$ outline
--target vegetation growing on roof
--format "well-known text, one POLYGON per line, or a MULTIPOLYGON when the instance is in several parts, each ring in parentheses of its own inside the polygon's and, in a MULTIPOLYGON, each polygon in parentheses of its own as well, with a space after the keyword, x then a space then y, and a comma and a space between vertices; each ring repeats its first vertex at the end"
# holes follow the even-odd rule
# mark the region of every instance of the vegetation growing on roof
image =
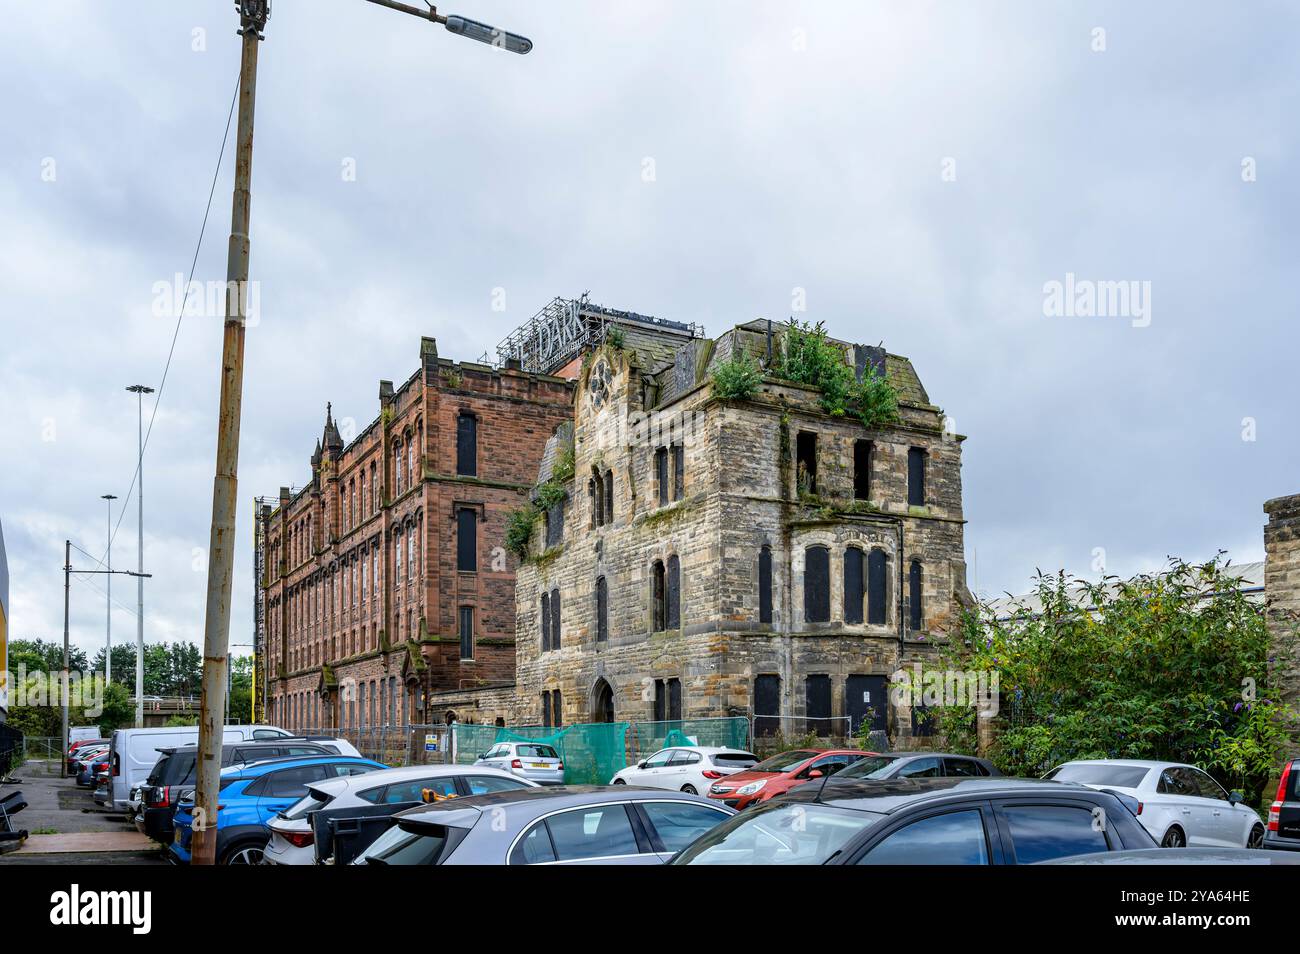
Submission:
POLYGON ((763 378, 761 371, 747 351, 741 348, 734 353, 730 360, 718 364, 712 375, 712 395, 723 400, 745 400, 756 394, 763 378))
POLYGON ((783 378, 817 388, 821 391, 820 405, 830 416, 840 417, 852 412, 869 429, 897 421, 897 391, 885 376, 870 368, 861 382, 857 381, 842 346, 829 339, 823 322, 810 323, 791 319, 786 325, 775 370, 783 378))
POLYGON ((518 559, 522 560, 526 557, 534 528, 539 512, 530 502, 519 508, 512 510, 508 516, 505 537, 505 545, 507 550, 515 554, 518 559))

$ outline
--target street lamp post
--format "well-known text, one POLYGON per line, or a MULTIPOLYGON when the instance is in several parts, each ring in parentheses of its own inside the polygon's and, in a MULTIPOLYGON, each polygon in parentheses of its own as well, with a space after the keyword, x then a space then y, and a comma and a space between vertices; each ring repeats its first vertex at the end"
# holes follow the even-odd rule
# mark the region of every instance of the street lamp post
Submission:
MULTIPOLYGON (((270 14, 271 0, 235 0, 240 16, 241 66, 231 234, 229 239, 216 458, 207 580, 201 705, 196 769, 195 814, 190 858, 193 864, 215 864, 221 739, 227 692, 230 609, 236 525, 235 511, 250 247, 251 173, 258 49, 270 14)), ((393 0, 368 0, 372 3, 444 25, 448 31, 522 55, 532 50, 530 40, 463 17, 439 15, 433 5, 423 9, 393 0)))
MULTIPOLYGON (((111 679, 111 582, 112 578, 110 574, 106 581, 107 586, 106 599, 106 629, 105 660, 105 692, 111 679)), ((108 520, 108 540, 106 558, 106 568, 111 572, 112 568, 111 557, 112 535, 112 503, 117 497, 111 494, 100 495, 107 502, 108 520)))
POLYGON ((143 588, 144 584, 143 565, 143 449, 142 400, 144 395, 155 392, 153 388, 138 384, 126 387, 127 392, 137 393, 138 403, 138 455, 137 478, 138 521, 137 614, 137 641, 135 687, 136 702, 135 725, 139 729, 144 726, 143 703, 143 673, 144 635, 143 588))

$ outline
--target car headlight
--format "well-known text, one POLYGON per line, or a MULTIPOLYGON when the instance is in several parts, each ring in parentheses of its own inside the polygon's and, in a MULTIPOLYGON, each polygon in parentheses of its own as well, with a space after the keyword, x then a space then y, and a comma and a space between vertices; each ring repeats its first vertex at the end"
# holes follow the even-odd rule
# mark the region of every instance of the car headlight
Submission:
POLYGON ((768 780, 760 780, 744 785, 737 790, 736 794, 744 796, 754 794, 761 790, 766 784, 768 780))

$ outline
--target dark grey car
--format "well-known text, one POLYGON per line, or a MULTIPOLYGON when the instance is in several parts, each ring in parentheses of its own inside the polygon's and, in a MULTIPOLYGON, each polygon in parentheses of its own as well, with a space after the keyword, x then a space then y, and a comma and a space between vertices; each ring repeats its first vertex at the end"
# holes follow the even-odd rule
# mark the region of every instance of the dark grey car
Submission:
POLYGON ((922 751, 918 752, 900 752, 869 755, 835 773, 831 778, 836 781, 855 779, 880 780, 902 778, 966 778, 1001 777, 1001 772, 987 760, 972 756, 950 753, 922 751))
POLYGON ((373 842, 354 863, 409 865, 436 864, 660 864, 736 813, 732 809, 707 799, 679 792, 626 786, 559 786, 467 797, 409 809, 396 815, 397 825, 373 842))

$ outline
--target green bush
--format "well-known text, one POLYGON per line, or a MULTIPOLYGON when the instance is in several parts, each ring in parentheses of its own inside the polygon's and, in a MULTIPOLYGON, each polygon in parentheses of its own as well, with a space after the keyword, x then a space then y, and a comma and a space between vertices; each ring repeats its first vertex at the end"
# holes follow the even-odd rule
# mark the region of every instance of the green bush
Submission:
POLYGON ((886 376, 870 368, 859 383, 847 360, 844 348, 828 338, 823 322, 802 323, 792 319, 786 325, 778 364, 775 370, 783 378, 818 388, 821 392, 820 406, 829 414, 837 418, 853 411, 866 428, 874 428, 897 422, 898 394, 886 376))
POLYGON ((723 400, 744 400, 750 398, 757 392, 762 380, 761 371, 748 352, 742 349, 735 353, 730 360, 720 363, 713 372, 711 386, 713 396, 723 400))
POLYGON ((527 554, 538 512, 531 504, 512 510, 508 517, 505 538, 505 543, 507 550, 514 553, 521 561, 527 554))
POLYGON ((868 367, 867 372, 860 383, 855 383, 853 391, 853 402, 859 418, 866 428, 875 428, 895 423, 899 420, 898 411, 898 396, 896 390, 885 375, 877 373, 874 367, 868 367))

